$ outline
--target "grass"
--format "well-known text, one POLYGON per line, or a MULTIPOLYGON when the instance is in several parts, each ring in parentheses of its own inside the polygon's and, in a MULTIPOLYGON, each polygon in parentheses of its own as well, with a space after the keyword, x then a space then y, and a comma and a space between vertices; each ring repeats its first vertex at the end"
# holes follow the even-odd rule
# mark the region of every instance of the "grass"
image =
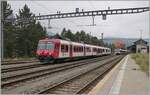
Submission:
POLYGON ((142 53, 144 54, 138 53, 134 54, 132 54, 132 57, 135 61, 140 67, 140 69, 148 74, 149 68, 149 54, 147 53, 142 53))

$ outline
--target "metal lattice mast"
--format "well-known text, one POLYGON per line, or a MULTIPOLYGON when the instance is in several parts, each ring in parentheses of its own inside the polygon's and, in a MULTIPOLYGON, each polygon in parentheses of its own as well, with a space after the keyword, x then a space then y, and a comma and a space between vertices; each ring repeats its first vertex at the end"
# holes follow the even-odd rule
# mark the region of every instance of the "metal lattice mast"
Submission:
MULTIPOLYGON (((45 15, 35 16, 31 18, 24 18, 16 19, 16 21, 25 21, 34 19, 35 20, 40 20, 55 19, 68 18, 79 17, 94 16, 103 16, 101 17, 105 20, 107 15, 112 15, 127 14, 132 14, 145 12, 149 11, 150 7, 141 7, 139 8, 132 8, 116 9, 101 10, 89 11, 75 12, 65 13, 61 13, 53 14, 45 15)), ((7 20, 9 20, 8 18, 7 20)))

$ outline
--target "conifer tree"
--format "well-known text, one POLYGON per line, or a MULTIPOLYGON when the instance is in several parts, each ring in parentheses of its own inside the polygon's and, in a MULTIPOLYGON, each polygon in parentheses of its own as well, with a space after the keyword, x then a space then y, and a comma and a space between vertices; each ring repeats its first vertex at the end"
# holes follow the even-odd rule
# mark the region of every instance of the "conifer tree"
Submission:
MULTIPOLYGON (((18 38, 16 44, 17 42, 17 53, 19 57, 23 56, 22 57, 26 56, 25 57, 27 56, 28 57, 35 55, 35 52, 37 47, 38 41, 46 36, 46 32, 45 28, 42 27, 39 21, 38 23, 36 20, 31 20, 33 21, 29 20, 30 21, 25 20, 27 21, 22 21, 17 24, 17 31, 16 29, 18 36, 18 38)), ((34 16, 34 15, 30 10, 27 5, 23 5, 25 6, 21 9, 19 9, 19 14, 15 16, 17 16, 17 18, 30 18, 34 16)))
MULTIPOLYGON (((4 27, 3 31, 2 31, 4 35, 3 34, 4 47, 3 48, 4 52, 3 50, 4 56, 5 58, 9 57, 13 57, 14 52, 13 54, 14 50, 15 52, 14 46, 15 46, 14 42, 15 40, 15 36, 14 31, 15 33, 14 27, 11 21, 6 21, 2 24, 4 24, 3 28, 4 27)), ((2 11, 4 18, 4 20, 9 19, 10 19, 10 18, 13 14, 13 12, 10 5, 6 2, 8 1, 4 1, 0 2, 3 3, 3 11, 2 9, 3 13, 2 11)))

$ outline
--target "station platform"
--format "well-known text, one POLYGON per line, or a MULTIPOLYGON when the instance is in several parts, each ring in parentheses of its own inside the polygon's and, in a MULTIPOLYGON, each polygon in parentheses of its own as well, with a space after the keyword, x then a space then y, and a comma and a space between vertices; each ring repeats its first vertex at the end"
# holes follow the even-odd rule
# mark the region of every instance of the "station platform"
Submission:
POLYGON ((145 74, 147 73, 142 72, 139 67, 131 57, 131 55, 128 55, 122 59, 106 76, 89 92, 89 95, 148 95, 148 87, 149 83, 148 80, 148 75, 145 74))

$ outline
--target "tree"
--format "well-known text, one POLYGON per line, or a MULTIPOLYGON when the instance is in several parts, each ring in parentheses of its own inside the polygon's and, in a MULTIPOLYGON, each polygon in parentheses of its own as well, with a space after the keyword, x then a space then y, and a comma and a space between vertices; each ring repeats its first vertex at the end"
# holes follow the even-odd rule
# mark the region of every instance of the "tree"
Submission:
MULTIPOLYGON (((18 35, 17 43, 18 43, 17 45, 18 55, 23 57, 24 56, 31 56, 35 55, 35 52, 37 47, 38 41, 46 36, 46 32, 45 28, 42 27, 40 23, 41 22, 38 22, 34 20, 30 21, 24 22, 19 22, 18 25, 17 29, 18 35)), ((17 16, 17 18, 29 18, 35 15, 31 12, 30 11, 30 10, 26 4, 23 8, 24 9, 19 9, 19 14, 15 16, 17 16)))
POLYGON ((66 32, 66 29, 64 28, 61 33, 61 36, 65 39, 70 39, 71 41, 75 41, 75 36, 69 28, 66 32))
POLYGON ((88 40, 90 39, 86 40, 87 36, 86 38, 86 33, 82 30, 81 29, 80 36, 80 41, 86 42, 90 41, 88 40))
MULTIPOLYGON (((15 52, 14 47, 15 43, 14 45, 15 37, 15 35, 13 34, 15 30, 14 29, 14 25, 13 27, 12 22, 4 22, 4 31, 1 31, 5 34, 3 35, 4 41, 4 48, 3 46, 4 52, 3 50, 4 56, 5 58, 10 57, 14 56, 13 55, 14 50, 15 52)), ((6 2, 8 1, 2 1, 3 5, 3 11, 2 9, 3 12, 4 20, 9 18, 9 17, 13 15, 13 11, 11 10, 11 6, 6 2)))
POLYGON ((61 36, 65 37, 63 38, 68 38, 72 41, 79 42, 83 42, 87 44, 90 44, 103 46, 104 44, 102 40, 97 38, 97 37, 89 35, 89 34, 82 30, 80 32, 78 31, 74 34, 72 33, 70 29, 69 29, 66 31, 65 27, 62 31, 61 36))
POLYGON ((67 38, 73 41, 75 40, 75 36, 74 35, 70 29, 69 28, 66 34, 67 38))
POLYGON ((63 28, 62 33, 61 31, 61 36, 65 37, 66 29, 67 28, 63 28))
POLYGON ((76 42, 80 42, 80 38, 81 39, 79 31, 77 31, 75 35, 75 40, 76 42))

